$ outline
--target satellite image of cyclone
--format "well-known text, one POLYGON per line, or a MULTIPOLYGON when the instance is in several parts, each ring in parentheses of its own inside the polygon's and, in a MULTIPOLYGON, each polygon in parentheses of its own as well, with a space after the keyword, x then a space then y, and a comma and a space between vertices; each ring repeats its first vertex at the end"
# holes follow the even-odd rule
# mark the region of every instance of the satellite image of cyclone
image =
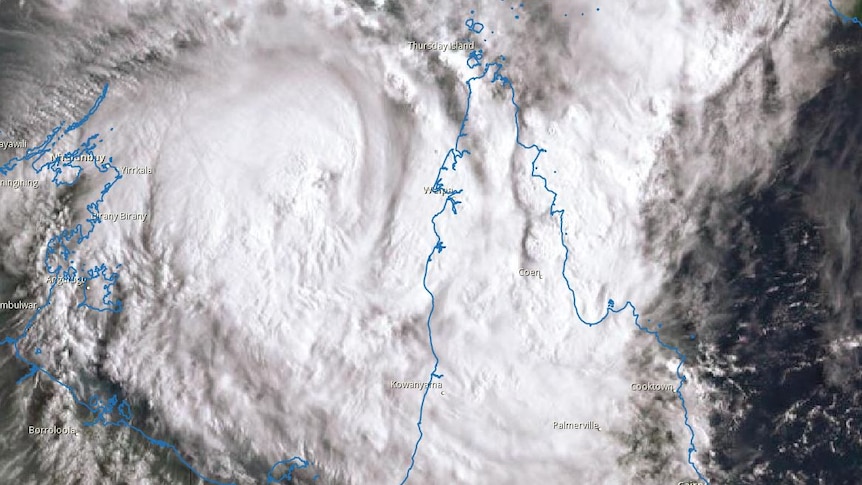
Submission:
POLYGON ((862 19, 862 2, 853 0, 0 0, 0 485, 207 484, 379 485, 640 485, 862 485, 862 19))

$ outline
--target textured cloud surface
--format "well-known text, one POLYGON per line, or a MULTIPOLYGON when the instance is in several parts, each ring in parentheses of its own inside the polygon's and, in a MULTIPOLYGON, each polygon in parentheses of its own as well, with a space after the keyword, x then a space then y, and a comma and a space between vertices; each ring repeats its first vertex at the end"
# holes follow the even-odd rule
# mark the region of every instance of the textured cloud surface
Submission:
MULTIPOLYGON (((749 179, 762 183, 774 169, 770 151, 789 136, 793 113, 825 77, 830 65, 816 56, 831 13, 808 2, 707 6, 691 2, 657 6, 636 2, 624 7, 487 1, 482 5, 313 2, 165 3, 6 5, 2 82, 4 137, 39 140, 61 119, 77 119, 106 82, 111 93, 77 139, 64 139, 55 151, 71 150, 94 132, 105 138, 96 151, 125 172, 100 209, 105 214, 140 214, 145 220, 104 220, 74 256, 82 267, 123 264, 111 296, 124 302, 119 314, 80 309, 81 289, 62 287, 19 348, 85 397, 117 395, 129 402, 135 428, 81 425, 90 418, 62 387, 41 375, 14 386, 27 369, 7 353, 2 366, 3 431, 13 438, 0 447, 2 474, 20 483, 179 483, 191 476, 187 466, 144 434, 173 445, 198 474, 216 482, 262 483, 275 462, 297 456, 315 462, 294 480, 338 484, 400 483, 410 468, 410 483, 668 483, 699 479, 689 457, 707 478, 727 465, 712 454, 711 403, 705 400, 716 384, 684 365, 688 428, 681 401, 673 391, 633 391, 633 383, 678 388, 678 355, 636 326, 630 307, 592 328, 578 320, 569 283, 584 321, 605 315, 610 300, 637 304, 644 327, 658 331, 698 364, 709 360, 709 342, 687 340, 706 318, 695 306, 681 312, 668 285, 700 227, 687 217, 699 191, 724 190, 749 179), (451 42, 467 38, 484 49, 484 64, 468 69, 466 51, 413 51, 407 42, 451 42), (75 437, 29 437, 27 426, 75 426, 75 437), (566 214, 561 245, 560 220, 549 213, 553 197, 566 214), (486 29, 472 35, 463 23, 473 15, 486 29), (422 396, 437 357, 435 385, 422 396), (707 137, 719 119, 724 139, 707 137), (565 429, 569 423, 589 423, 589 429, 565 429), (769 104, 769 110, 748 109, 753 102, 769 104), (439 235, 446 249, 433 251, 439 235)), ((42 259, 48 237, 87 218, 86 204, 99 197, 106 176, 89 169, 72 188, 56 188, 44 177, 41 189, 0 189, 4 216, 2 300, 44 301, 47 289, 42 259)), ((4 337, 18 333, 31 313, 8 311, 4 337)), ((9 178, 34 178, 23 167, 9 178)))

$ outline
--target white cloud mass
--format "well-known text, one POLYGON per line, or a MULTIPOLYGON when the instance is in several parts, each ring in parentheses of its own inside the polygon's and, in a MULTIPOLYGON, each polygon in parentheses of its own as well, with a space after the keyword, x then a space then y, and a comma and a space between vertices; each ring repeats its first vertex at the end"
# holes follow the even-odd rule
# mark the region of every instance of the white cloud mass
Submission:
MULTIPOLYGON (((663 188, 649 185, 677 107, 699 106, 743 73, 764 41, 777 38, 779 71, 805 58, 811 82, 781 88, 800 99, 827 69, 794 46, 821 33, 828 14, 811 2, 745 2, 721 8, 690 1, 573 6, 567 2, 529 4, 517 22, 508 8, 488 0, 478 7, 469 3, 323 2, 55 2, 14 6, 37 20, 20 42, 33 56, 2 84, 10 96, 0 129, 36 140, 55 122, 77 116, 105 81, 111 93, 83 134, 100 132, 105 140, 98 150, 118 167, 150 167, 152 175, 125 174, 108 196, 103 212, 148 213, 148 222, 103 222, 76 256, 81 265, 123 263, 116 292, 125 309, 116 316, 79 310, 76 289, 63 288, 21 347, 29 356, 38 345, 44 366, 86 395, 120 392, 132 403, 135 425, 176 446, 204 476, 223 482, 262 483, 271 464, 298 455, 315 461, 320 483, 395 484, 403 480, 416 439, 422 390, 393 388, 392 382, 427 382, 433 362, 425 323, 432 303, 422 286, 425 261, 435 242, 430 220, 446 198, 426 191, 456 138, 467 95, 466 52, 410 51, 407 41, 455 41, 468 35, 463 23, 472 8, 487 30, 474 36, 489 61, 502 55, 521 104, 522 141, 548 149, 537 162, 566 211, 568 275, 585 319, 598 319, 610 299, 646 306, 661 290, 664 263, 644 256, 643 203, 663 188)), ((629 311, 591 328, 577 322, 563 278, 558 220, 547 215, 552 198, 529 172, 533 153, 516 145, 513 107, 499 83, 475 81, 462 147, 471 151, 444 178, 446 187, 463 189, 457 216, 447 210, 436 221, 446 249, 429 264, 427 283, 437 299, 432 324, 442 388, 429 390, 412 484, 667 483, 696 478, 687 460, 689 434, 676 396, 632 391, 632 383, 675 384, 676 357, 634 326, 629 311), (553 422, 596 422, 602 430, 554 430, 553 422), (521 268, 541 271, 542 277, 518 275, 521 268)), ((2 393, 15 418, 2 426, 31 448, 5 451, 0 474, 21 483, 173 483, 189 473, 165 452, 123 428, 86 428, 75 438, 35 441, 21 432, 28 425, 80 426, 88 418, 57 385, 38 377, 2 393)), ((87 173, 73 189, 0 190, 0 209, 9 225, 3 237, 4 299, 42 300, 46 289, 41 254, 48 236, 85 218, 84 205, 98 196, 104 181, 87 173)), ((709 452, 708 406, 696 374, 683 371, 700 464, 709 452)), ((691 162, 691 188, 756 175, 756 167, 711 167, 704 156, 691 162)), ((752 140, 755 147, 784 134, 780 124, 752 140)), ((4 357, 10 383, 21 375, 13 359, 4 357)))

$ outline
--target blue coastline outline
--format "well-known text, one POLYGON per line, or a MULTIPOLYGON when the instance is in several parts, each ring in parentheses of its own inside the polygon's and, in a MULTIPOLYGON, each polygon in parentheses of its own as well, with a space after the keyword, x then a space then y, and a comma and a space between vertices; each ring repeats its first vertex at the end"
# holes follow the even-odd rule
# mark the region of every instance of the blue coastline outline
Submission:
POLYGON ((851 17, 841 12, 838 8, 834 6, 833 0, 828 0, 829 6, 836 16, 837 16, 845 23, 853 23, 861 27, 862 27, 862 21, 857 17, 851 17))
MULTIPOLYGON (((113 172, 114 178, 103 186, 99 198, 85 206, 90 216, 87 229, 81 223, 71 229, 66 229, 49 240, 44 259, 47 274, 55 277, 48 290, 45 302, 37 308, 17 337, 5 337, 0 345, 12 345, 16 359, 28 367, 28 372, 16 381, 20 384, 39 373, 68 391, 75 403, 96 416, 90 421, 83 422, 85 426, 123 427, 134 431, 151 444, 171 451, 182 464, 204 482, 215 485, 234 485, 234 482, 222 482, 206 477, 191 465, 174 445, 151 436, 131 423, 133 417, 129 403, 114 395, 106 400, 96 394, 88 400, 82 399, 74 388, 53 375, 43 367, 23 356, 19 347, 42 312, 50 306, 57 286, 65 282, 82 282, 83 301, 77 306, 100 312, 122 312, 122 301, 110 301, 111 289, 120 275, 103 264, 85 270, 86 276, 80 277, 71 257, 76 252, 71 248, 86 242, 101 220, 98 215, 100 206, 116 182, 123 178, 119 170, 114 166, 112 157, 100 164, 94 152, 101 140, 98 134, 90 136, 78 148, 63 155, 39 164, 64 137, 85 125, 98 110, 108 94, 109 84, 106 83, 93 105, 82 118, 68 125, 63 121, 51 131, 40 145, 28 148, 23 156, 13 158, 0 167, 0 175, 7 176, 21 163, 29 162, 36 175, 48 170, 55 173, 51 180, 56 186, 72 186, 78 182, 85 168, 69 161, 82 155, 92 156, 94 166, 99 173, 113 172), (98 279, 106 281, 100 307, 88 302, 86 283, 98 279), (59 257, 61 264, 54 264, 59 257)), ((531 177, 541 180, 543 187, 553 198, 548 212, 551 217, 559 216, 560 242, 565 252, 561 275, 571 295, 573 307, 579 322, 590 327, 600 324, 611 315, 630 310, 637 328, 655 339, 660 346, 675 353, 680 360, 675 372, 680 381, 675 391, 684 410, 684 423, 690 434, 688 461, 698 478, 710 485, 693 461, 695 433, 689 422, 688 411, 681 391, 686 379, 681 370, 686 358, 679 348, 663 342, 658 332, 641 325, 635 305, 629 301, 618 308, 610 299, 603 316, 592 322, 583 319, 578 308, 576 295, 566 274, 570 251, 565 239, 564 218, 565 210, 556 208, 558 193, 550 188, 548 179, 537 172, 536 162, 546 150, 535 144, 529 146, 520 141, 519 106, 516 101, 514 85, 501 72, 503 65, 498 62, 485 63, 483 73, 467 80, 468 93, 465 112, 454 148, 450 149, 438 170, 434 185, 435 192, 444 190, 442 179, 443 172, 456 169, 458 160, 470 152, 458 149, 460 140, 468 135, 464 131, 468 118, 472 96, 472 83, 483 78, 493 69, 492 83, 499 82, 510 90, 510 99, 515 109, 516 143, 521 147, 536 153, 531 163, 531 177)), ((436 219, 449 208, 456 215, 459 202, 455 197, 462 190, 451 190, 448 194, 441 209, 431 217, 431 223, 436 241, 426 260, 422 283, 432 302, 426 323, 434 364, 427 383, 444 378, 438 371, 440 361, 434 348, 431 322, 435 307, 435 295, 427 286, 428 269, 434 255, 439 254, 446 248, 436 227, 436 219)), ((296 456, 274 463, 265 476, 268 484, 292 480, 294 471, 313 466, 313 462, 296 456), (288 469, 277 477, 273 474, 280 465, 288 469)), ((430 385, 423 392, 417 424, 419 436, 413 448, 409 466, 400 484, 406 483, 414 467, 419 445, 423 438, 422 419, 430 385)), ((833 0, 828 0, 829 8, 845 23, 853 23, 862 27, 860 18, 847 16, 834 6, 833 0)), ((482 66, 482 49, 470 53, 467 64, 470 69, 482 66)), ((472 33, 480 33, 485 26, 471 18, 464 23, 472 33)), ((43 352, 37 347, 33 353, 39 355, 43 352)), ((113 269, 120 270, 123 266, 119 264, 113 269)))
MULTIPOLYGON (((86 209, 90 216, 86 221, 87 225, 77 224, 73 229, 65 229, 48 241, 44 258, 44 267, 51 278, 46 300, 37 308, 17 337, 5 337, 0 344, 12 346, 16 359, 28 367, 28 371, 16 381, 20 384, 40 373, 67 391, 75 403, 94 415, 92 420, 81 423, 86 427, 101 426, 126 428, 138 434, 151 444, 170 451, 189 471, 206 483, 214 485, 235 485, 235 482, 221 482, 204 475, 188 462, 175 445, 153 437, 132 423, 133 416, 129 403, 113 395, 106 399, 98 394, 84 400, 75 388, 59 379, 41 365, 25 357, 21 352, 20 344, 28 335, 40 314, 50 306, 58 285, 71 284, 81 287, 83 300, 76 307, 101 312, 119 313, 123 307, 120 300, 110 300, 112 287, 116 284, 122 264, 110 269, 107 264, 100 264, 85 270, 81 277, 73 258, 76 247, 88 240, 101 220, 99 208, 116 182, 123 178, 119 169, 113 165, 113 157, 101 162, 94 152, 101 140, 99 133, 89 136, 77 149, 56 157, 52 151, 64 137, 84 126, 98 110, 108 94, 110 84, 106 83, 94 103, 82 118, 68 125, 63 121, 50 132, 42 143, 26 150, 25 154, 11 159, 0 167, 0 175, 7 176, 21 164, 27 162, 37 175, 48 170, 54 173, 53 181, 56 186, 71 186, 79 181, 85 168, 72 162, 76 158, 89 156, 98 173, 114 175, 103 187, 97 200, 87 204, 86 209), (89 303, 86 284, 102 280, 105 293, 99 303, 89 303)), ((266 483, 279 483, 292 480, 294 471, 311 467, 314 463, 297 456, 290 459, 276 462, 266 474, 266 483), (277 476, 273 474, 278 466, 287 466, 287 471, 277 476)), ((42 350, 36 346, 33 354, 42 355, 42 350)))
MULTIPOLYGON (((437 371, 440 361, 434 348, 431 322, 435 307, 435 295, 427 286, 428 269, 434 255, 446 248, 437 229, 436 219, 450 207, 453 214, 457 216, 457 205, 461 203, 455 198, 463 190, 445 188, 442 179, 444 172, 456 169, 458 160, 468 154, 469 150, 459 150, 459 141, 467 136, 465 129, 469 116, 473 92, 473 83, 492 73, 491 84, 498 82, 509 90, 511 102, 514 108, 515 136, 517 145, 526 150, 534 151, 535 155, 531 163, 531 177, 540 180, 545 191, 552 196, 549 213, 552 218, 559 216, 560 241, 565 254, 561 270, 561 275, 571 296, 573 309, 580 323, 592 327, 601 323, 613 314, 618 314, 630 309, 634 325, 641 331, 651 336, 662 347, 673 352, 680 361, 675 370, 679 383, 675 392, 682 406, 684 424, 690 435, 687 461, 698 478, 708 485, 709 482, 694 463, 693 456, 697 451, 695 444, 695 432, 689 421, 689 414, 681 389, 687 380, 681 371, 686 358, 680 349, 663 341, 656 330, 651 330, 640 323, 640 317, 634 304, 628 300, 618 308, 613 300, 609 300, 604 315, 594 321, 585 320, 580 313, 577 303, 577 297, 566 274, 570 251, 565 239, 564 209, 556 208, 558 193, 550 188, 548 179, 538 173, 536 164, 539 158, 546 150, 535 144, 527 145, 520 140, 521 131, 519 119, 520 107, 517 103, 515 88, 509 79, 502 74, 503 66, 502 62, 488 62, 480 75, 469 78, 466 82, 467 90, 466 106, 454 147, 448 151, 436 175, 434 190, 449 194, 443 202, 443 207, 431 217, 431 224, 436 241, 426 260, 422 283, 431 300, 431 306, 426 322, 431 352, 434 358, 434 364, 421 400, 418 420, 416 424, 419 434, 411 455, 410 464, 399 485, 405 485, 414 467, 419 445, 424 436, 422 425, 424 409, 431 382, 444 376, 437 371)), ((481 66, 484 53, 480 48, 469 53, 466 67, 473 69, 481 66)), ((464 25, 475 34, 478 25, 480 30, 485 26, 469 17, 464 25)))

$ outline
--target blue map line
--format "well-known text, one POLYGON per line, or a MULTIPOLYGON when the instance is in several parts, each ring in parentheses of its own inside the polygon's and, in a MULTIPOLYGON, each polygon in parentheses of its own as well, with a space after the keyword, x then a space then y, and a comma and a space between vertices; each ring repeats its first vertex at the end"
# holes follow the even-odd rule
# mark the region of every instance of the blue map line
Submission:
POLYGON ((862 28, 862 21, 857 17, 851 17, 843 13, 836 8, 833 3, 833 0, 828 0, 829 5, 833 12, 845 23, 853 23, 858 25, 862 28))
MULTIPOLYGON (((293 472, 296 470, 308 468, 311 464, 310 462, 298 456, 294 456, 293 458, 276 462, 270 469, 267 474, 267 483, 279 483, 285 480, 291 481, 293 472), (288 465, 288 470, 277 478, 273 476, 274 471, 278 466, 288 465)), ((316 480, 317 476, 312 479, 316 480)))
MULTIPOLYGON (((565 210, 556 208, 558 193, 550 188, 548 179, 537 172, 536 163, 541 155, 547 151, 535 144, 527 146, 520 139, 521 129, 519 119, 520 107, 516 101, 516 93, 513 85, 509 79, 500 73, 504 66, 499 62, 491 62, 485 64, 482 74, 466 80, 468 90, 465 112, 454 147, 447 154, 437 173, 434 185, 435 191, 444 191, 442 173, 450 169, 446 162, 452 159, 451 170, 455 170, 458 160, 470 151, 458 149, 461 139, 467 136, 465 128, 469 115, 473 92, 472 83, 483 78, 493 69, 492 83, 499 82, 510 91, 510 99, 513 106, 517 145, 527 150, 534 150, 536 154, 531 163, 531 177, 541 180, 544 188, 553 198, 548 212, 551 217, 559 216, 560 241, 565 253, 561 271, 561 275, 572 298, 572 305, 579 322, 590 327, 603 323, 611 314, 618 314, 630 308, 637 329, 653 337, 660 346, 673 352, 680 360, 675 372, 680 382, 675 391, 684 412, 684 424, 690 435, 687 461, 699 479, 709 485, 708 481, 693 461, 693 454, 697 452, 695 444, 695 432, 689 421, 689 414, 681 388, 687 380, 681 370, 686 358, 679 348, 662 341, 657 331, 651 330, 641 324, 635 305, 628 300, 621 308, 616 308, 614 300, 609 300, 604 315, 595 321, 589 321, 583 318, 578 308, 576 295, 566 274, 570 251, 565 239, 564 218, 565 210)), ((422 397, 417 424, 419 435, 412 452, 409 467, 399 485, 405 485, 415 465, 415 460, 419 445, 423 438, 422 423, 425 405, 431 382, 444 376, 437 374, 439 359, 434 348, 431 322, 435 307, 435 296, 427 285, 428 268, 434 254, 442 252, 445 246, 437 229, 436 220, 451 203, 452 213, 457 215, 456 206, 461 203, 453 197, 463 190, 452 190, 445 200, 441 209, 431 217, 431 222, 436 241, 426 261, 423 277, 423 287, 431 298, 431 306, 426 323, 431 351, 434 358, 434 365, 422 397)), ((472 69, 481 65, 484 52, 480 49, 471 52, 467 61, 468 68, 472 69)), ((468 29, 475 33, 485 27, 471 18, 464 22, 468 29)))
MULTIPOLYGON (((0 341, 0 345, 12 345, 16 359, 28 367, 27 373, 17 380, 15 384, 20 384, 40 373, 67 391, 75 403, 95 415, 94 419, 81 423, 86 427, 98 426, 126 428, 136 433, 152 445, 171 451, 183 466, 204 482, 213 485, 237 485, 233 482, 222 482, 205 476, 186 460, 175 445, 155 438, 131 423, 132 417, 131 407, 126 400, 118 401, 116 394, 105 400, 96 394, 88 400, 82 399, 76 389, 50 373, 47 369, 25 357, 21 352, 19 344, 26 338, 41 313, 50 306, 57 286, 69 283, 82 287, 83 301, 76 306, 96 311, 117 313, 122 310, 122 301, 111 301, 112 288, 119 276, 104 264, 97 265, 86 271, 87 276, 80 277, 71 257, 75 254, 74 247, 89 239, 98 224, 102 223, 99 208, 116 182, 124 177, 114 165, 112 156, 107 162, 100 161, 94 150, 102 140, 95 134, 86 139, 78 148, 59 156, 53 155, 51 151, 64 137, 81 127, 96 113, 108 94, 109 84, 105 84, 93 105, 83 117, 67 126, 63 121, 52 130, 42 143, 27 150, 23 156, 13 158, 0 167, 0 175, 7 176, 20 164, 29 161, 32 169, 38 174, 46 170, 54 172, 53 182, 56 186, 77 184, 84 168, 71 162, 79 157, 90 157, 97 171, 101 173, 113 172, 114 178, 103 186, 98 199, 88 204, 86 208, 90 216, 87 229, 80 223, 71 229, 66 229, 49 240, 44 258, 44 265, 48 274, 52 277, 45 302, 37 308, 17 337, 7 337, 0 341), (107 283, 102 286, 106 293, 101 300, 101 307, 88 303, 87 283, 101 278, 107 283), (67 176, 72 175, 71 182, 60 178, 67 176), (110 419, 115 412, 119 416, 110 419), (39 165, 44 157, 48 160, 39 165)), ((297 456, 290 459, 277 462, 271 467, 266 477, 267 483, 279 483, 292 480, 294 471, 307 468, 314 464, 297 456), (276 468, 283 465, 288 466, 288 470, 276 478, 273 474, 276 468)), ((37 348, 34 353, 41 354, 41 349, 37 348)), ((114 269, 120 269, 123 265, 117 264, 114 269)))
POLYGON ((565 239, 564 219, 565 209, 556 209, 558 193, 551 189, 547 178, 537 172, 536 164, 540 156, 547 151, 535 144, 529 146, 525 145, 520 139, 521 128, 518 116, 520 108, 515 99, 515 90, 509 79, 499 73, 499 68, 494 81, 500 80, 502 84, 510 89, 511 97, 511 102, 515 109, 514 119, 516 127, 516 141, 518 145, 525 149, 537 151, 531 163, 531 177, 541 180, 543 187, 552 197, 548 215, 552 217, 559 215, 560 242, 565 252, 561 270, 561 275, 572 298, 572 306, 580 323, 590 327, 598 325, 604 321, 612 314, 620 314, 629 307, 634 318, 633 323, 639 330, 652 336, 660 346, 675 353, 680 360, 675 372, 680 382, 675 392, 679 399, 684 412, 684 424, 690 434, 689 446, 687 459, 689 464, 699 479, 709 485, 709 482, 699 470, 693 459, 693 454, 697 452, 695 444, 695 432, 689 421, 689 415, 684 396, 681 391, 687 378, 680 372, 686 358, 679 348, 662 341, 657 331, 650 330, 639 322, 639 315, 634 304, 628 300, 621 308, 615 308, 614 300, 609 300, 604 314, 598 320, 592 321, 585 320, 579 310, 577 303, 577 297, 566 274, 570 251, 565 239))
MULTIPOLYGON (((467 136, 465 129, 468 118, 472 96, 472 82, 483 78, 491 66, 487 66, 482 74, 469 79, 466 83, 469 91, 467 98, 465 111, 454 147, 448 151, 442 163, 439 168, 432 188, 432 192, 446 193, 447 195, 440 210, 431 217, 432 229, 436 240, 426 259, 422 281, 423 287, 431 299, 431 307, 426 322, 430 349, 434 359, 434 365, 429 375, 428 384, 425 388, 421 401, 418 420, 416 424, 419 434, 411 455, 410 464, 400 484, 402 485, 406 483, 415 465, 415 460, 419 446, 424 436, 422 425, 425 404, 429 391, 434 380, 443 378, 443 374, 437 373, 440 361, 433 344, 433 335, 431 323, 435 308, 435 294, 428 288, 427 281, 429 267, 435 253, 440 254, 446 248, 438 231, 436 220, 441 215, 450 207, 453 214, 457 216, 457 207, 461 202, 456 200, 455 196, 462 193, 463 189, 446 189, 442 181, 443 173, 449 170, 455 171, 459 160, 471 152, 458 149, 461 139, 467 136), (451 160, 451 164, 447 163, 451 160)), ((475 58, 474 54, 480 51, 474 51, 470 58, 475 58)), ((471 26, 471 30, 477 27, 471 26)))

